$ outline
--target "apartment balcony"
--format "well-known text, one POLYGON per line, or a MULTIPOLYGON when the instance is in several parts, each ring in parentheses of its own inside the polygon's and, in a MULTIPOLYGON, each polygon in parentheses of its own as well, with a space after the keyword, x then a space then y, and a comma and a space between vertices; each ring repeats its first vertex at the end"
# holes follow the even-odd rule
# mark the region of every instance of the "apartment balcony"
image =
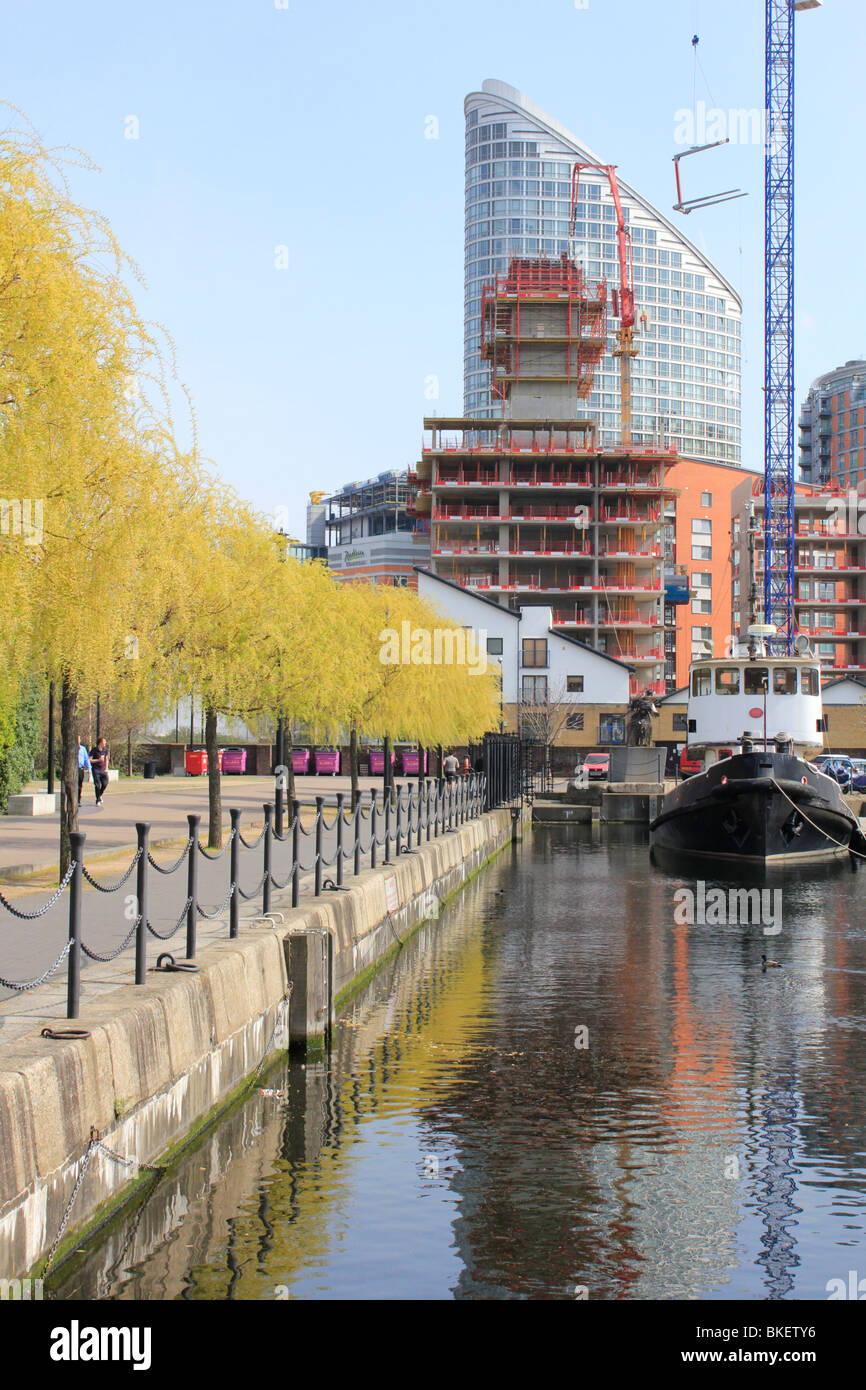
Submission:
POLYGON ((512 506, 501 520, 518 522, 531 521, 540 521, 546 524, 555 524, 574 525, 576 521, 588 523, 592 521, 592 510, 588 507, 579 504, 558 506, 552 505, 533 506, 528 504, 523 504, 518 508, 512 506))
POLYGON ((591 614, 586 610, 576 610, 552 609, 554 626, 562 626, 584 628, 590 628, 594 626, 591 614))
MULTIPOLYGON (((545 575, 541 570, 524 574, 510 573, 505 581, 501 581, 498 575, 489 571, 467 575, 455 575, 455 581, 466 587, 505 592, 524 592, 570 595, 578 594, 632 597, 640 601, 644 594, 658 593, 658 586, 629 584, 624 582, 607 584, 590 584, 578 578, 570 578, 567 583, 560 582, 545 575)), ((662 626, 659 622, 639 625, 651 627, 662 626)))
POLYGON ((604 614, 600 612, 598 623, 599 629, 646 631, 660 631, 664 630, 664 625, 657 615, 649 616, 641 616, 637 614, 628 616, 604 614))
POLYGON ((798 600, 796 605, 811 608, 835 609, 862 606, 866 606, 866 598, 858 597, 845 597, 828 599, 816 598, 798 600))
POLYGON ((432 546, 432 554, 439 555, 469 556, 484 554, 515 558, 520 557, 549 559, 554 560, 580 558, 592 558, 592 549, 588 546, 568 546, 564 544, 557 548, 525 545, 502 547, 495 541, 464 545, 457 543, 449 543, 441 540, 432 546))
POLYGON ((832 627, 808 626, 798 626, 799 632, 817 641, 842 643, 866 640, 866 629, 862 632, 855 629, 840 630, 832 627))
POLYGON ((600 506, 598 518, 599 524, 605 524, 635 526, 658 526, 661 521, 661 515, 659 509, 649 509, 643 510, 623 503, 619 506, 600 506))
POLYGON ((866 566, 858 563, 837 563, 832 566, 820 566, 815 563, 795 561, 794 569, 796 574, 813 574, 827 577, 830 583, 837 576, 841 578, 866 573, 866 566))
POLYGON ((647 693, 654 695, 662 696, 668 693, 665 680, 658 680, 648 683, 642 680, 638 677, 632 677, 630 681, 630 696, 647 693))
POLYGON ((643 547, 625 547, 611 543, 599 547, 597 552, 599 559, 618 560, 636 563, 649 563, 653 564, 661 559, 661 544, 656 544, 643 547))
POLYGON ((465 521, 472 522, 499 520, 500 516, 498 503, 478 503, 468 502, 464 504, 440 504, 433 509, 431 516, 432 521, 444 520, 461 522, 465 521))

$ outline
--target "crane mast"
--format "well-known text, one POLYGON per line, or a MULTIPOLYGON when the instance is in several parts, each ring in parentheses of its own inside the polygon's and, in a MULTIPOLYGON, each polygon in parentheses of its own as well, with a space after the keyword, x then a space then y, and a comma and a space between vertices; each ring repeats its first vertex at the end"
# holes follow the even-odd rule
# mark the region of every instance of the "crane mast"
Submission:
POLYGON ((773 648, 786 654, 791 651, 795 633, 794 602, 795 565, 794 556, 794 106, 795 12, 819 8, 824 0, 765 0, 765 105, 767 126, 765 133, 765 364, 764 621, 777 627, 773 648))
POLYGON ((793 369, 794 256, 794 0, 766 0, 765 144, 765 365, 764 618, 778 629, 773 646, 788 654, 794 638, 794 381, 793 369))

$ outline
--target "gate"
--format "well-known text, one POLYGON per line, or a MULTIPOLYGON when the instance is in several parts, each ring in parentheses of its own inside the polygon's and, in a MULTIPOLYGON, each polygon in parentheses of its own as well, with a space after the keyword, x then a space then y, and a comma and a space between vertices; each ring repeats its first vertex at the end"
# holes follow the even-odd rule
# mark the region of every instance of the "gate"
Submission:
POLYGON ((523 799, 532 800, 535 796, 553 792, 552 758, 551 746, 538 740, 522 739, 520 743, 520 792, 523 799))

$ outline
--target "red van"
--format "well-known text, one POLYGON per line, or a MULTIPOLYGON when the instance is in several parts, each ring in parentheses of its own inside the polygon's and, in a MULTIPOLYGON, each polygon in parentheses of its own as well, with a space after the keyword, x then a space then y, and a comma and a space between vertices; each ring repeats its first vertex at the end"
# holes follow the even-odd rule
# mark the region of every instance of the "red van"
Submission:
POLYGON ((703 771, 703 764, 702 759, 689 755, 688 747, 684 746, 681 753, 679 766, 681 777, 686 778, 692 775, 698 774, 703 771))

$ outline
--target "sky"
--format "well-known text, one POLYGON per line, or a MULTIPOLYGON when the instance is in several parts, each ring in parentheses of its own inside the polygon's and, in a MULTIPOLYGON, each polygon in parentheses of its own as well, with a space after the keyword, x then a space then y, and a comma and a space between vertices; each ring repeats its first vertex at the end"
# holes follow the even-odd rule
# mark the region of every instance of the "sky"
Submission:
MULTIPOLYGON (((739 187, 748 197, 682 219, 672 212, 676 127, 695 100, 725 112, 764 106, 764 0, 331 0, 111 0, 21 0, 4 12, 1 95, 25 114, 49 145, 78 147, 100 171, 72 170, 73 196, 104 214, 147 281, 136 293, 142 312, 169 330, 196 412, 200 447, 226 481, 291 533, 303 538, 307 494, 416 462, 426 413, 462 414, 464 97, 491 76, 522 90, 675 222, 733 284, 744 300, 744 464, 762 467, 763 295, 763 153, 760 145, 738 142, 689 161, 687 195, 739 187), (691 36, 698 34, 700 69, 695 69, 691 36)), ((815 376, 866 352, 866 284, 860 259, 866 204, 860 149, 866 122, 866 5, 862 0, 827 0, 822 9, 797 15, 797 148, 796 391, 798 406, 815 376)))

